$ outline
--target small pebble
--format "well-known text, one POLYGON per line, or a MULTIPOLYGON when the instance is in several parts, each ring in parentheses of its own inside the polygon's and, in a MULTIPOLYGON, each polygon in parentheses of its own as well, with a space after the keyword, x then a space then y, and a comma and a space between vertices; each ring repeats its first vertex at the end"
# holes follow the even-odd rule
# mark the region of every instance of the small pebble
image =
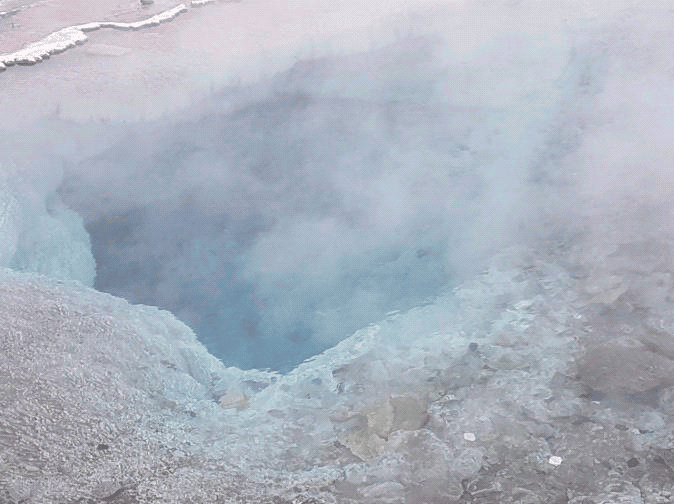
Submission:
POLYGON ((629 468, 633 468, 639 465, 639 461, 637 458, 633 457, 627 461, 627 465, 629 468))
POLYGON ((475 433, 467 432, 463 434, 463 436, 464 440, 471 441, 475 441, 476 439, 475 433))
POLYGON ((562 462, 562 458, 558 456, 551 456, 548 461, 550 465, 559 466, 562 462))

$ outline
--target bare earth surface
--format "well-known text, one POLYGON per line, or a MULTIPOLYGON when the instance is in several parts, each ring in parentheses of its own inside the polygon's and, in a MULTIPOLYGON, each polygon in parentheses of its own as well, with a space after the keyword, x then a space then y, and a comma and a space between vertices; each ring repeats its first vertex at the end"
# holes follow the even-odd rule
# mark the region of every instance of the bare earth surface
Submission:
MULTIPOLYGON (((156 117, 166 112, 178 110, 223 85, 246 82, 288 67, 297 59, 311 55, 318 56, 330 50, 330 41, 339 38, 339 48, 368 49, 378 20, 400 15, 411 2, 402 0, 384 5, 353 2, 306 2, 290 6, 282 1, 251 0, 246 2, 217 2, 200 7, 192 7, 172 21, 136 31, 100 30, 88 34, 89 39, 82 47, 71 49, 31 68, 10 68, 1 75, 0 115, 13 118, 1 126, 18 126, 26 121, 52 116, 82 120, 95 119, 131 119, 156 117)), ((144 8, 139 2, 123 0, 115 2, 64 0, 20 4, 8 2, 0 4, 0 12, 6 12, 0 19, 0 55, 18 50, 66 27, 85 23, 107 21, 130 22, 143 20, 174 7, 180 3, 160 0, 144 8)), ((416 9, 434 2, 414 2, 416 9)))

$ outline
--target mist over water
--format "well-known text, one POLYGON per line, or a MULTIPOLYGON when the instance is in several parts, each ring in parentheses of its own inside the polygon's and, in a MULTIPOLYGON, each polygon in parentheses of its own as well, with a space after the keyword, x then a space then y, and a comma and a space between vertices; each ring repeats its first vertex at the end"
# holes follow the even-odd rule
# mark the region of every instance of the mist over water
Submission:
POLYGON ((291 69, 257 85, 225 90, 206 100, 200 113, 184 112, 163 120, 132 125, 110 147, 67 167, 58 194, 85 219, 97 265, 96 288, 141 303, 167 308, 192 327, 209 350, 228 364, 245 368, 289 369, 391 311, 408 309, 449 291, 456 282, 480 266, 480 258, 497 247, 538 234, 567 182, 554 163, 577 143, 574 133, 557 124, 560 100, 576 92, 575 69, 561 53, 555 61, 533 61, 549 74, 549 81, 522 81, 503 67, 496 78, 511 84, 498 90, 489 79, 492 69, 469 66, 472 78, 441 61, 446 45, 435 37, 416 36, 367 53, 297 62, 291 69), (485 93, 466 100, 473 86, 485 86, 485 93))
POLYGON ((293 64, 266 59, 243 79, 214 75, 222 61, 207 70, 215 82, 204 98, 196 92, 190 106, 169 106, 153 120, 70 120, 67 103, 52 117, 33 123, 33 140, 11 161, 39 180, 44 194, 53 192, 84 219, 97 265, 95 288, 136 302, 167 308, 192 327, 210 351, 230 366, 286 370, 395 310, 405 310, 447 293, 462 279, 480 270, 486 256, 511 244, 528 243, 557 234, 568 235, 590 226, 588 201, 610 186, 630 191, 630 178, 570 161, 587 147, 586 137, 595 131, 598 97, 606 96, 606 79, 615 72, 615 28, 585 12, 571 10, 573 16, 529 6, 501 7, 495 12, 478 3, 459 6, 436 6, 366 31, 370 50, 348 35, 315 49, 300 45, 293 64))
MULTIPOLYGON (((91 32, 88 42, 30 67, 9 66, 0 76, 0 394, 0 492, 13 502, 111 501, 408 503, 481 501, 594 502, 664 502, 670 500, 674 420, 674 105, 673 0, 459 2, 324 0, 245 0, 190 7, 170 23, 122 33, 91 32)), ((31 39, 35 31, 57 29, 40 18, 41 4, 0 20, 0 45, 9 32, 31 39)), ((49 4, 68 10, 72 0, 49 4)), ((135 4, 133 16, 150 14, 135 4)))

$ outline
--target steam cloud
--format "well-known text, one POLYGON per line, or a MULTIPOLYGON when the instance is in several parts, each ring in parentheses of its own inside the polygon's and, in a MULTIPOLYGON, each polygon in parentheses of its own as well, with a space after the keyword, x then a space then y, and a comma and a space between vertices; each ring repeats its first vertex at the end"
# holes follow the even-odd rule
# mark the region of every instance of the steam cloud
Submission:
MULTIPOLYGON (((602 226, 589 217, 595 202, 660 187, 667 155, 649 150, 653 133, 666 131, 669 121, 640 105, 615 102, 633 91, 616 77, 615 65, 627 49, 618 46, 611 23, 584 30, 592 12, 578 12, 565 23, 547 11, 501 8, 503 16, 483 16, 485 7, 465 3, 461 19, 487 19, 466 27, 457 21, 455 6, 424 10, 409 33, 373 42, 373 49, 355 51, 332 49, 300 60, 286 70, 248 84, 224 85, 194 106, 153 120, 106 124, 57 121, 59 133, 45 132, 45 122, 35 125, 44 152, 24 153, 27 176, 50 174, 31 186, 37 200, 52 192, 83 217, 97 263, 96 287, 132 301, 168 308, 192 327, 211 352, 230 365, 286 370, 392 310, 405 310, 445 291, 482 266, 482 259, 497 248, 573 230, 581 221, 593 233, 602 226), (630 171, 627 161, 644 155, 653 162, 648 170, 630 171), (624 128, 607 128, 599 119, 607 108, 624 128), (77 147, 63 139, 86 138, 77 147), (623 163, 626 168, 610 169, 610 163, 623 163), (627 116, 643 118, 631 124, 627 116)), ((633 62, 627 71, 656 81, 633 62)))

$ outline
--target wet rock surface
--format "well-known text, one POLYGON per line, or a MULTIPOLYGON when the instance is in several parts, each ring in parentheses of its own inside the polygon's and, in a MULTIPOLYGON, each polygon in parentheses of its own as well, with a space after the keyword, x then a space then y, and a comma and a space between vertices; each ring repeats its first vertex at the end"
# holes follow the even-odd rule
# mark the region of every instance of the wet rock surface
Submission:
MULTIPOLYGON (((586 292, 582 279, 575 279, 541 250, 517 248, 501 254, 479 278, 458 288, 448 306, 440 302, 411 311, 405 318, 396 313, 377 326, 380 333, 396 334, 453 306, 461 316, 445 318, 444 330, 455 337, 438 353, 433 338, 420 338, 416 348, 373 345, 361 356, 332 368, 327 378, 297 374, 293 380, 243 381, 223 394, 204 392, 210 410, 187 416, 189 407, 155 387, 154 398, 141 391, 153 385, 133 377, 134 402, 126 401, 129 421, 140 401, 146 401, 147 421, 161 428, 157 437, 133 448, 145 435, 136 420, 125 427, 118 413, 96 420, 102 399, 112 407, 120 401, 98 389, 106 382, 90 379, 77 409, 90 412, 75 437, 40 419, 38 411, 29 412, 20 396, 3 396, 4 411, 15 410, 20 417, 3 415, 2 502, 45 502, 55 498, 55 482, 61 480, 62 495, 90 495, 94 502, 162 502, 170 495, 182 495, 172 502, 189 502, 198 494, 203 502, 253 502, 418 503, 444 502, 505 503, 669 502, 674 484, 674 445, 671 415, 670 357, 657 349, 667 346, 666 330, 659 329, 656 343, 642 343, 654 338, 649 321, 659 316, 658 307, 635 302, 646 297, 633 285, 650 285, 643 277, 610 303, 597 303, 596 292, 586 292), (194 445, 224 441, 222 428, 214 435, 220 414, 235 420, 253 409, 259 412, 248 419, 249 428, 260 429, 258 442, 230 428, 229 450, 240 450, 247 444, 252 465, 259 465, 257 472, 220 452, 210 452, 194 445), (75 477, 94 463, 98 482, 75 491, 75 477), (274 462, 265 468, 253 446, 264 441, 274 462), (135 466, 115 466, 130 450, 138 450, 135 466), (262 425, 283 433, 276 443, 262 425), (70 451, 77 464, 57 462, 70 451), (18 425, 31 425, 35 434, 21 434, 18 425), (181 431, 183 449, 169 440, 181 431), (511 292, 507 304, 500 293, 508 285, 511 292), (251 396, 245 407, 234 399, 251 396), (261 405, 275 403, 262 414, 261 405), (47 452, 63 455, 47 459, 47 452), (201 428, 210 435, 195 435, 201 428), (196 494, 196 486, 209 490, 196 494)), ((74 331, 60 324, 84 323, 99 332, 97 320, 110 320, 103 309, 93 320, 64 286, 43 293, 35 284, 22 290, 24 296, 37 296, 50 312, 54 331, 74 331)), ((13 321, 13 334, 33 335, 27 314, 4 314, 13 321)), ((72 398, 62 405, 67 416, 74 397, 65 384, 50 397, 72 398)), ((157 371, 175 372, 179 358, 162 359, 157 371)), ((46 368, 42 379, 35 374, 27 383, 55 385, 46 368)), ((24 339, 23 350, 5 349, 8 356, 37 352, 24 339)), ((630 271, 608 265, 607 272, 630 279, 630 271)), ((128 309, 104 296, 117 315, 128 309)), ((6 367, 3 376, 19 377, 13 367, 6 367)), ((570 245, 568 259, 583 246, 570 245)), ((53 400, 37 407, 57 407, 53 400)))

